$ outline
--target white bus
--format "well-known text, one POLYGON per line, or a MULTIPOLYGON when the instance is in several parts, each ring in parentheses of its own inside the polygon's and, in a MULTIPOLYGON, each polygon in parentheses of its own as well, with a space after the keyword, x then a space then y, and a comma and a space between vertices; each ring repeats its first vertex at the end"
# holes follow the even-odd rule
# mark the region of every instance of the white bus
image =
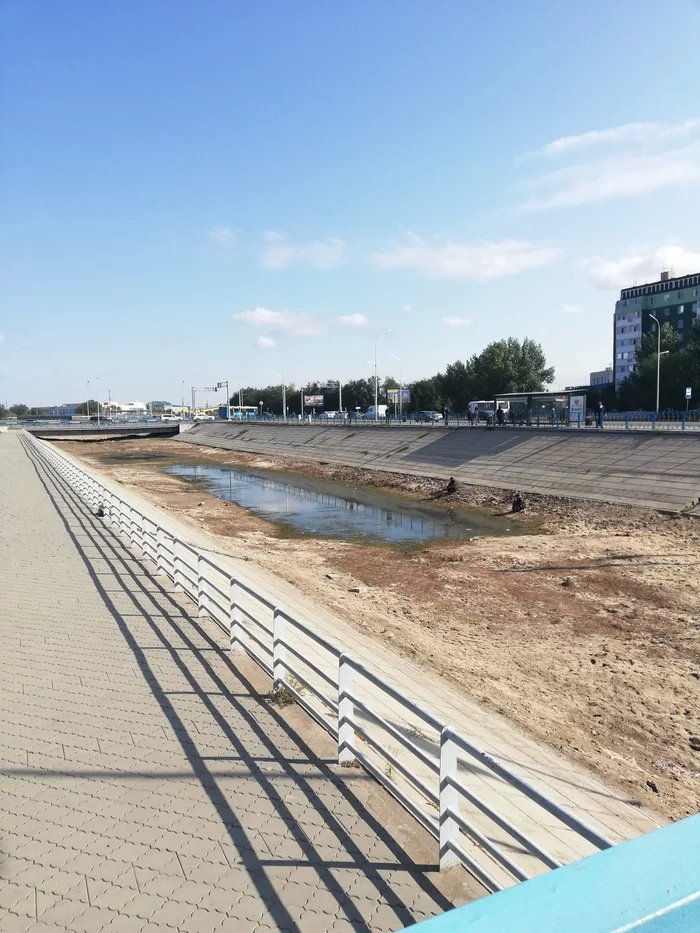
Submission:
MULTIPOLYGON (((493 400, 475 400, 468 403, 468 407, 475 415, 478 420, 486 420, 493 419, 495 412, 495 404, 493 400)), ((510 409, 510 403, 505 400, 499 400, 497 407, 505 412, 506 416, 510 409)))

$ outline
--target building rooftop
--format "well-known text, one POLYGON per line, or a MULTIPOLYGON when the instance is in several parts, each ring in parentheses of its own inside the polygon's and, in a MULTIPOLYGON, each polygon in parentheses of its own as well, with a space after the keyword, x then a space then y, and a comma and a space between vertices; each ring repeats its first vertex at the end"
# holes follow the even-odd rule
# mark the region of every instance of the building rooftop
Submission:
POLYGON ((622 299, 655 293, 680 289, 692 286, 696 286, 700 284, 700 272, 688 275, 678 277, 672 276, 667 272, 662 272, 658 280, 641 285, 637 285, 627 288, 621 290, 620 297, 622 299))

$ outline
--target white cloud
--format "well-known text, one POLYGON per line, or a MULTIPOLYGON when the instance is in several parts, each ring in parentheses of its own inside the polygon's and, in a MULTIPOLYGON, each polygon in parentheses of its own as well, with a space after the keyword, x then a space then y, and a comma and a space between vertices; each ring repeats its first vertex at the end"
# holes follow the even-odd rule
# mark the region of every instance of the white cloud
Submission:
POLYGON ((685 275, 700 271, 700 252, 694 252, 677 245, 666 245, 655 248, 642 247, 631 250, 616 259, 610 259, 599 256, 591 257, 583 261, 590 279, 598 288, 622 288, 657 280, 661 271, 672 270, 674 275, 685 275))
POLYGON ((345 327, 358 329, 367 326, 367 318, 362 313, 353 313, 353 314, 341 316, 337 319, 339 324, 345 327))
POLYGON ((406 304, 402 307, 405 312, 409 312, 412 310, 412 306, 410 304, 406 304))
POLYGON ((472 321, 470 318, 459 316, 446 316, 441 318, 443 326, 450 327, 463 327, 471 325, 472 321))
POLYGON ((313 316, 304 312, 294 312, 286 310, 276 311, 259 306, 254 309, 245 311, 233 316, 233 320, 253 327, 263 327, 283 333, 290 336, 315 336, 325 331, 325 325, 315 320, 313 316))
POLYGON ((260 336, 257 341, 257 346, 261 349, 266 350, 275 348, 276 344, 273 339, 265 336, 260 336))
POLYGON ((489 281, 520 273, 526 269, 547 265, 559 257, 561 251, 547 244, 513 240, 504 240, 496 242, 456 242, 444 241, 434 238, 427 240, 410 233, 407 243, 375 252, 372 256, 372 262, 380 267, 414 269, 424 274, 437 278, 459 277, 478 282, 489 281))
POLYGON ((234 239, 235 235, 234 231, 227 227, 219 226, 214 226, 208 232, 209 238, 215 241, 223 243, 231 242, 234 239))
POLYGON ((586 312, 583 306, 578 304, 564 304, 562 308, 562 313, 567 314, 582 314, 586 312))
POLYGON ((575 152, 596 146, 618 143, 633 143, 652 142, 672 138, 691 133, 700 127, 700 118, 695 117, 673 123, 665 122, 639 122, 625 124, 603 130, 596 130, 560 138, 549 143, 535 154, 554 156, 575 152))
POLYGON ((529 183, 529 188, 544 192, 519 205, 521 210, 534 211, 563 207, 576 206, 619 198, 643 195, 670 188, 696 185, 700 183, 700 141, 662 153, 642 154, 606 158, 565 168, 545 174, 529 183))
POLYGON ((265 246, 261 261, 264 267, 274 269, 283 269, 295 263, 303 264, 322 269, 328 269, 338 265, 342 261, 345 250, 345 245, 341 239, 330 237, 322 241, 316 241, 305 243, 295 243, 291 241, 283 234, 273 231, 267 231, 264 235, 265 246))

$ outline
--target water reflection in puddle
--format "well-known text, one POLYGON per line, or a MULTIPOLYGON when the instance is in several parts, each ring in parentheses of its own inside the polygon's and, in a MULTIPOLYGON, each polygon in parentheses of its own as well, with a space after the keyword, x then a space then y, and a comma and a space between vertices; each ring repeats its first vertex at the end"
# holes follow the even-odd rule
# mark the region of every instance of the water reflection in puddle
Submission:
POLYGON ((199 485, 219 498, 237 503, 263 518, 290 527, 299 533, 346 539, 360 539, 397 544, 444 538, 466 538, 476 535, 508 534, 511 530, 504 519, 462 509, 449 511, 435 506, 399 502, 392 496, 372 490, 349 488, 333 482, 296 477, 293 484, 283 474, 257 472, 240 469, 187 463, 165 467, 167 472, 199 485))

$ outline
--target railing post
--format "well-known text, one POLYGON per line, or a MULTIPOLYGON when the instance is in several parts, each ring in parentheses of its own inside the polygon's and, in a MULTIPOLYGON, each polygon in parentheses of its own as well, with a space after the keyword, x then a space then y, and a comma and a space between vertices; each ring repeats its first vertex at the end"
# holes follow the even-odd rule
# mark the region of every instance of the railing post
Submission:
POLYGON ((198 616, 204 616, 208 614, 205 604, 206 599, 206 595, 204 587, 205 583, 204 574, 204 560, 202 555, 198 553, 197 556, 197 596, 198 616))
POLYGON ((459 826, 450 815, 450 811, 459 812, 459 793, 451 782, 457 779, 458 760, 457 755, 457 747, 450 735, 450 727, 444 727, 441 733, 440 748, 439 824, 439 870, 450 868, 460 863, 459 858, 450 846, 450 842, 457 843, 459 838, 459 826))
POLYGON ((157 575, 167 575, 165 564, 163 537, 164 536, 163 529, 159 526, 157 526, 156 533, 156 557, 157 575))
POLYGON ((686 413, 682 411, 681 416, 681 427, 682 431, 685 431, 686 427, 686 413))
POLYGON ((229 617, 230 639, 230 652, 240 652, 245 650, 244 634, 241 622, 241 610, 237 600, 238 588, 237 583, 235 578, 231 578, 229 590, 229 617))
POLYGON ((288 627, 284 616, 276 607, 273 612, 273 692, 284 686, 286 679, 286 664, 287 654, 285 644, 288 627))
POLYGON ((173 541, 173 577, 174 589, 177 591, 183 591, 184 587, 180 581, 181 572, 179 568, 179 563, 181 560, 178 547, 179 543, 178 539, 174 538, 173 541))
POLYGON ((339 658, 338 677, 338 721, 337 725, 338 739, 338 763, 353 762, 356 757, 354 752, 355 736, 353 723, 354 717, 354 705, 351 698, 353 679, 353 670, 345 654, 341 654, 339 658))
POLYGON ((626 431, 629 431, 629 414, 625 412, 625 427, 626 431))

